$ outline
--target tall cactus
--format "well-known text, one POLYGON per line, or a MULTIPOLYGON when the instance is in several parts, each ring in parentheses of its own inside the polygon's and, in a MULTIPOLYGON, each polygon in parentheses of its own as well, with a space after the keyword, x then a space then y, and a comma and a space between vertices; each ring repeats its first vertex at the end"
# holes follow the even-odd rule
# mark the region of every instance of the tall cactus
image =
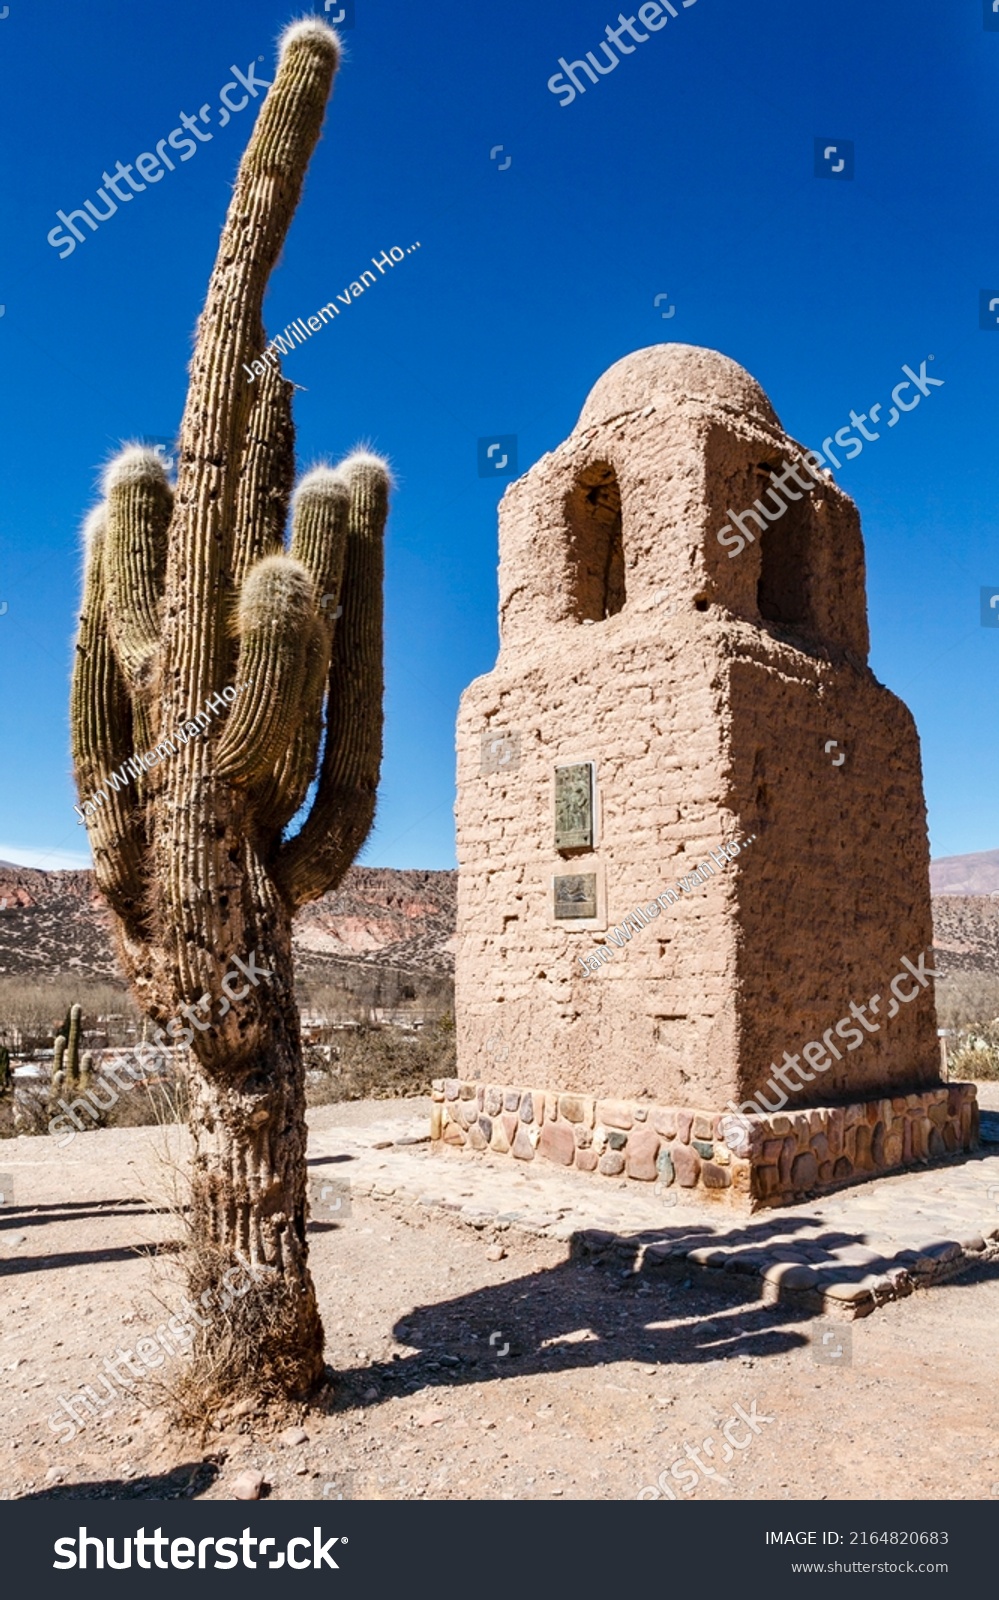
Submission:
POLYGON ((261 1374, 280 1368, 284 1392, 306 1394, 323 1375, 323 1332, 307 1262, 304 1073, 293 981, 290 922, 298 907, 338 884, 371 828, 381 756, 383 531, 389 502, 385 462, 364 452, 308 472, 295 491, 291 385, 263 355, 263 294, 298 202, 340 55, 337 34, 319 18, 305 18, 282 35, 277 70, 241 162, 199 326, 181 432, 177 484, 172 489, 159 454, 137 446, 126 447, 104 474, 104 503, 87 519, 84 591, 72 694, 72 732, 77 783, 83 800, 103 785, 106 798, 87 814, 97 880, 114 914, 120 957, 141 1007, 177 1039, 180 1013, 191 1021, 193 1138, 191 1283, 202 1297, 237 1255, 254 1266, 261 1374), (264 978, 232 1003, 220 985, 234 961, 252 957, 264 978), (125 786, 105 782, 130 754, 152 752, 155 761, 125 786), (207 704, 214 719, 201 737, 170 737, 207 704), (284 834, 315 782, 312 806, 298 834, 284 834), (343 590, 339 618, 319 601, 343 590), (292 506, 290 544, 283 543, 289 500, 292 506), (239 690, 226 716, 224 689, 239 690))

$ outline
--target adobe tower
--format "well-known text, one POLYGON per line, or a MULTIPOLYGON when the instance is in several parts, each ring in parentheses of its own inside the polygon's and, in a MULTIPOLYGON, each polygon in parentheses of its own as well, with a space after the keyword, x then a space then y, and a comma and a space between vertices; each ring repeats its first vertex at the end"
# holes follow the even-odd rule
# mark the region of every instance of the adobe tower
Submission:
POLYGON ((495 667, 464 692, 458 720, 458 1078, 435 1085, 433 1135, 450 1143, 693 1191, 743 1205, 777 1204, 863 1176, 970 1148, 978 1136, 973 1087, 941 1084, 932 979, 929 859, 918 740, 910 712, 869 671, 863 544, 857 510, 816 457, 788 438, 761 387, 736 363, 711 350, 666 343, 619 360, 596 384, 569 439, 506 491, 500 510, 500 653, 495 667))

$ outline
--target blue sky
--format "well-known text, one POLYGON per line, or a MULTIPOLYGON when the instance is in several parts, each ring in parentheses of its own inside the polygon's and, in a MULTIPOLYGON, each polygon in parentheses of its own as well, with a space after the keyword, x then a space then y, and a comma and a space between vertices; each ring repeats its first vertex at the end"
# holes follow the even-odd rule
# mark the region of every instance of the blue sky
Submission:
MULTIPOLYGON (((627 352, 666 338, 716 347, 742 363, 763 383, 789 433, 814 449, 931 355, 942 386, 835 475, 860 506, 866 538, 873 670, 912 707, 920 731, 934 855, 999 847, 999 629, 981 626, 980 589, 999 586, 998 335, 979 328, 979 291, 999 289, 999 33, 984 30, 982 0, 841 0, 832 8, 785 0, 696 0, 568 106, 546 88, 560 57, 582 57, 618 19, 609 0, 574 0, 572 8, 358 0, 321 145, 264 309, 271 335, 326 301, 391 246, 421 245, 337 321, 289 358, 301 461, 344 453, 362 439, 390 456, 399 483, 388 535, 386 751, 377 825, 362 859, 377 866, 442 867, 453 865, 454 718, 461 689, 496 659, 496 506, 506 482, 478 477, 478 438, 515 433, 521 472, 566 436, 599 373, 627 352), (853 180, 814 177, 815 138, 854 142, 853 180)), ((4 354, 0 613, 0 857, 53 866, 86 859, 68 758, 67 697, 79 569, 77 529, 101 465, 123 438, 173 435, 182 409, 190 343, 252 108, 219 125, 219 92, 236 67, 270 78, 275 36, 297 10, 265 0, 175 0, 169 8, 11 0, 0 30, 5 190, 0 342, 4 354), (102 173, 148 149, 208 103, 210 141, 119 210, 66 259, 46 242, 57 216, 96 196, 102 173)))

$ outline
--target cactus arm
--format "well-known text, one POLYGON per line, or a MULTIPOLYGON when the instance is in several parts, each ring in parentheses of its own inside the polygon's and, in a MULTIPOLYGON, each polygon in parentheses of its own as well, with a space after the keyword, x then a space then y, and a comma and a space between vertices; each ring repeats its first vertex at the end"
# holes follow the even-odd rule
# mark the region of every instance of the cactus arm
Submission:
POLYGON ((259 831, 278 834, 299 809, 314 777, 321 737, 323 707, 342 577, 350 503, 348 481, 327 467, 317 467, 303 477, 294 493, 291 553, 312 576, 317 616, 309 633, 301 716, 292 742, 282 753, 273 771, 251 801, 259 831))
POLYGON ((268 777, 252 794, 251 803, 258 834, 265 840, 265 855, 269 853, 281 832, 302 805, 315 775, 322 730, 322 715, 330 658, 330 633, 319 619, 313 618, 307 646, 305 680, 302 694, 303 714, 290 746, 268 777))
POLYGON ((374 456, 358 452, 338 469, 350 487, 350 508, 342 587, 343 614, 338 623, 330 667, 325 746, 316 797, 300 832, 280 847, 274 859, 274 875, 285 897, 296 907, 316 898, 337 883, 359 850, 372 826, 382 750, 384 529, 387 515, 389 478, 385 462, 374 456))
POLYGON ((267 282, 287 234, 320 129, 340 51, 334 32, 318 19, 307 19, 284 33, 277 76, 267 94, 240 166, 199 326, 181 432, 181 454, 167 574, 167 617, 164 629, 165 672, 176 718, 226 685, 226 578, 234 564, 234 513, 239 477, 254 481, 254 464, 244 456, 244 437, 252 406, 253 388, 244 369, 262 353, 262 303, 267 282))
POLYGON ((216 751, 215 768, 217 775, 237 785, 247 785, 265 778, 290 746, 302 716, 310 629, 315 620, 313 605, 313 583, 303 565, 284 555, 264 557, 249 573, 240 596, 239 615, 240 650, 238 672, 238 693, 216 751))
POLYGON ((162 458, 153 450, 135 446, 124 448, 105 472, 106 522, 104 566, 108 621, 117 662, 133 696, 151 687, 160 639, 160 614, 165 574, 168 528, 174 503, 162 458))
POLYGON ((331 642, 343 570, 351 500, 350 483, 343 473, 318 466, 303 477, 294 491, 292 534, 290 554, 301 562, 313 578, 316 605, 320 619, 326 626, 331 642))
POLYGON ((71 740, 81 807, 100 788, 106 795, 88 820, 88 834, 94 857, 96 882, 110 905, 133 934, 140 929, 143 903, 143 854, 145 846, 142 813, 126 790, 116 793, 107 780, 132 752, 132 717, 128 693, 107 635, 104 578, 105 513, 101 507, 86 520, 84 594, 75 655, 71 696, 71 740))
POLYGON ((291 396, 294 386, 282 377, 278 368, 267 362, 262 376, 255 381, 237 492, 235 512, 236 544, 232 567, 233 584, 237 594, 250 570, 264 556, 284 552, 284 531, 294 478, 294 429, 291 411, 291 396))

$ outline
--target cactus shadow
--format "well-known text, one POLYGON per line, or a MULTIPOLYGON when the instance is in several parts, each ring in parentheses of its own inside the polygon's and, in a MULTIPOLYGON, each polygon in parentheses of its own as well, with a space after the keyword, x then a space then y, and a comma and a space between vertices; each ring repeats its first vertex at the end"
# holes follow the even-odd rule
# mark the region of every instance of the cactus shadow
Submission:
POLYGON ((131 1261, 143 1256, 147 1257, 176 1254, 182 1250, 184 1244, 178 1240, 167 1240, 135 1246, 123 1246, 87 1251, 65 1252, 61 1254, 50 1253, 42 1256, 32 1256, 0 1259, 0 1277, 17 1275, 29 1272, 55 1270, 84 1265, 131 1261))
MULTIPOLYGON (((336 1410, 362 1409, 400 1392, 559 1372, 588 1372, 626 1362, 677 1368, 718 1361, 763 1360, 798 1350, 806 1352, 813 1339, 803 1324, 828 1316, 819 1294, 763 1300, 761 1279, 754 1273, 717 1272, 675 1260, 655 1270, 639 1270, 641 1248, 651 1244, 759 1249, 770 1240, 816 1224, 819 1218, 777 1214, 725 1232, 697 1222, 623 1238, 606 1235, 606 1245, 595 1258, 592 1240, 576 1234, 565 1262, 430 1304, 418 1305, 394 1324, 393 1336, 412 1351, 388 1363, 339 1371, 336 1410), (376 1397, 371 1388, 373 1378, 382 1384, 376 1397)), ((854 1283, 897 1264, 893 1255, 858 1264, 836 1264, 836 1278, 854 1283)), ((848 1244, 870 1247, 864 1230, 828 1229, 808 1240, 829 1250, 848 1244)), ((969 1267, 964 1279, 999 1276, 999 1260, 969 1267)), ((935 1290, 958 1284, 957 1278, 933 1285, 935 1290)))
POLYGON ((102 1201, 89 1200, 78 1202, 59 1202, 46 1205, 26 1204, 22 1206, 6 1203, 0 1211, 0 1233, 5 1227, 30 1225, 33 1220, 51 1223, 87 1220, 104 1220, 114 1217, 126 1218, 170 1214, 170 1208, 153 1206, 142 1200, 102 1201))
POLYGON ((156 1500, 194 1498, 203 1493, 217 1481, 223 1467, 216 1457, 206 1457, 200 1461, 183 1463, 166 1473, 147 1475, 134 1479, 108 1479, 67 1484, 55 1484, 18 1496, 19 1501, 102 1499, 124 1500, 141 1499, 156 1500))

